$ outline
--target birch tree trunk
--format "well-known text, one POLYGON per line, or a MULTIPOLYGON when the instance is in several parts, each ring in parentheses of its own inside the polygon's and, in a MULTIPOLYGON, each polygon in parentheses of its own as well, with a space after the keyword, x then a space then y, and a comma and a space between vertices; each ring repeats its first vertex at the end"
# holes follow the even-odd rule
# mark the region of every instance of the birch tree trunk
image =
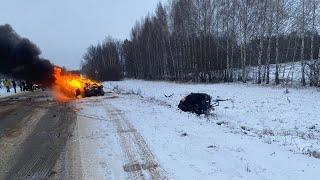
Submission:
POLYGON ((276 65, 275 74, 275 82, 277 86, 280 83, 279 78, 279 7, 280 3, 279 5, 279 0, 277 0, 276 3, 276 57, 275 61, 276 65))
POLYGON ((311 62, 314 60, 314 39, 316 32, 315 24, 316 14, 316 0, 312 0, 312 30, 311 39, 310 60, 311 60, 310 65, 310 86, 314 86, 315 84, 315 76, 316 60, 315 62, 311 62))
POLYGON ((260 49, 259 50, 258 65, 258 79, 257 83, 260 84, 261 84, 261 72, 262 60, 263 46, 263 37, 261 36, 259 45, 260 49))
POLYGON ((270 82, 270 69, 271 53, 271 38, 269 35, 268 42, 268 56, 266 66, 266 84, 269 84, 270 82))
POLYGON ((301 29, 302 27, 301 38, 302 36, 301 49, 300 55, 301 57, 301 71, 302 75, 301 80, 302 86, 305 86, 306 85, 305 74, 305 60, 304 56, 305 42, 305 0, 302 0, 302 25, 301 29))

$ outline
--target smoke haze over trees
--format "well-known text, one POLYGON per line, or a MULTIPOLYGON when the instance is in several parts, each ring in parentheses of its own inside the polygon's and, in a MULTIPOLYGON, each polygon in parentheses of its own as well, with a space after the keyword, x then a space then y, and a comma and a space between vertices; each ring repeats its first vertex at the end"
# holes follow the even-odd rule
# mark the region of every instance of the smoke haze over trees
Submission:
POLYGON ((272 82, 278 84, 286 78, 291 79, 293 77, 285 77, 280 75, 280 68, 286 69, 281 64, 285 63, 293 74, 293 70, 298 63, 301 73, 301 85, 320 86, 320 49, 319 22, 320 18, 319 9, 319 0, 261 0, 257 1, 239 0, 172 0, 165 5, 159 4, 154 13, 148 15, 142 20, 137 22, 132 29, 131 38, 123 42, 121 47, 115 48, 107 53, 101 52, 99 56, 94 57, 92 52, 105 48, 98 47, 90 47, 86 56, 84 69, 88 72, 90 61, 95 61, 96 67, 91 66, 90 75, 94 76, 93 72, 100 75, 99 79, 105 79, 103 73, 110 70, 111 66, 105 66, 109 63, 118 65, 116 71, 121 70, 126 77, 153 80, 170 80, 204 82, 230 82, 236 80, 247 82, 251 65, 257 67, 257 72, 253 80, 255 82, 268 84, 272 82), (271 72, 270 64, 274 64, 274 68, 271 72), (86 57, 91 54, 91 60, 86 57), (118 59, 110 54, 118 56, 118 59))
POLYGON ((0 73, 17 79, 21 79, 41 83, 48 84, 53 81, 52 75, 53 69, 53 65, 47 60, 40 57, 41 52, 39 48, 35 44, 29 40, 21 37, 14 31, 10 25, 6 24, 0 26, 0 73))

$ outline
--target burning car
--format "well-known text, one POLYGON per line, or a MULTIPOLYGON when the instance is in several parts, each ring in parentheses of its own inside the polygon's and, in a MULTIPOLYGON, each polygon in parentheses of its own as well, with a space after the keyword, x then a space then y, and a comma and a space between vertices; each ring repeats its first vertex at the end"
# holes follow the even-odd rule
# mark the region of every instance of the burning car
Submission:
POLYGON ((103 85, 93 80, 87 78, 79 74, 68 72, 59 67, 55 67, 54 70, 54 74, 53 74, 55 79, 54 84, 52 89, 57 100, 62 101, 67 101, 71 99, 95 96, 104 96, 103 85))
POLYGON ((94 84, 87 84, 84 88, 84 92, 83 96, 85 97, 100 96, 104 96, 105 93, 103 89, 103 85, 96 83, 92 83, 94 84))

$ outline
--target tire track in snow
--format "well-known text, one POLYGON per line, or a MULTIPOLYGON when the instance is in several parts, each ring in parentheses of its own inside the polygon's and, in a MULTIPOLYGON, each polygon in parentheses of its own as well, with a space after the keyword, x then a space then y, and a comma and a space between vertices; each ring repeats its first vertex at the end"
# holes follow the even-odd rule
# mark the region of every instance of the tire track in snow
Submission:
POLYGON ((166 172, 161 168, 157 162, 155 157, 140 133, 136 130, 130 122, 123 117, 123 113, 121 111, 110 105, 106 105, 106 111, 114 125, 117 131, 117 135, 119 139, 121 146, 122 151, 126 161, 123 167, 124 171, 128 173, 129 179, 149 179, 148 177, 155 180, 164 179, 168 179, 166 176, 166 172))

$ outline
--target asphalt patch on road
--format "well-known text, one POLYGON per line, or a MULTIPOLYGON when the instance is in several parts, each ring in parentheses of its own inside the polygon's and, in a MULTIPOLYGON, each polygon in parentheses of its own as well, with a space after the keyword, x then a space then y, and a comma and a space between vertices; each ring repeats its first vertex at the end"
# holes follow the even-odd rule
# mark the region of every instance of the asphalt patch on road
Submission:
MULTIPOLYGON (((24 143, 23 142, 16 154, 14 159, 12 159, 10 163, 12 165, 8 172, 5 179, 47 179, 52 172, 52 168, 53 168, 65 146, 67 141, 71 135, 74 123, 76 116, 69 104, 57 103, 51 103, 48 111, 39 121, 34 130, 26 139, 24 143)), ((16 132, 14 128, 9 131, 5 131, 7 135, 12 136, 16 135, 17 131, 16 132)))

